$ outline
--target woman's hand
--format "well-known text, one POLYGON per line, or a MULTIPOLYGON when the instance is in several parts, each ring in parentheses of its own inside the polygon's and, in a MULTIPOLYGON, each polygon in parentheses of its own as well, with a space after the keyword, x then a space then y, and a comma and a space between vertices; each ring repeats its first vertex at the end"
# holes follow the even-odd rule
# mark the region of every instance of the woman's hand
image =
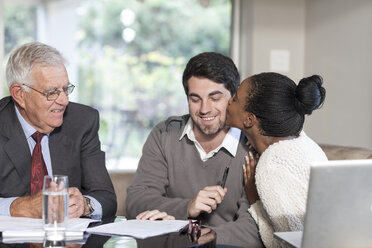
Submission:
POLYGON ((175 217, 167 214, 166 212, 161 212, 158 210, 147 210, 137 215, 136 218, 138 220, 175 220, 175 217))
POLYGON ((244 182, 246 195, 250 204, 252 204, 259 200, 259 196, 257 190, 255 182, 255 171, 258 160, 258 153, 254 152, 250 149, 248 153, 248 156, 245 156, 245 164, 242 165, 243 169, 244 182))
POLYGON ((197 243, 199 244, 203 244, 211 241, 215 239, 216 239, 216 233, 214 231, 209 228, 205 227, 201 228, 201 236, 197 239, 197 243))

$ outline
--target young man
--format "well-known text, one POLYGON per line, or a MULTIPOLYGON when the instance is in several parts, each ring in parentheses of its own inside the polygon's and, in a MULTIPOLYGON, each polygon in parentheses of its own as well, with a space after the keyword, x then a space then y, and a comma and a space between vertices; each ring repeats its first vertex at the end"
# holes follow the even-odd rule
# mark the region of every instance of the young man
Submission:
MULTIPOLYGON (((217 234, 217 243, 234 245, 246 247, 262 247, 257 227, 247 210, 249 206, 244 190, 242 168, 248 149, 245 144, 246 140, 238 129, 225 127, 226 109, 230 98, 235 94, 240 81, 238 72, 232 60, 222 55, 210 52, 200 54, 192 58, 188 63, 183 75, 183 83, 189 106, 189 115, 177 117, 171 117, 154 128, 146 141, 136 174, 128 190, 126 202, 126 210, 129 218, 136 218, 138 214, 154 209, 161 211, 159 218, 167 218, 171 215, 177 219, 200 219, 203 225, 209 225, 217 234), (220 186, 226 166, 229 170, 224 189, 220 186)), ((151 220, 152 210, 149 214, 141 214, 138 218, 151 220)))
POLYGON ((0 100, 0 215, 41 218, 42 186, 44 175, 62 174, 69 177, 69 217, 89 216, 97 219, 114 216, 116 212, 116 198, 112 184, 105 166, 105 154, 100 148, 100 142, 98 137, 99 121, 99 116, 97 111, 89 107, 74 103, 69 103, 68 96, 73 90, 74 86, 70 84, 62 56, 56 49, 41 43, 33 42, 22 45, 11 54, 7 64, 6 73, 9 90, 11 95, 0 100))

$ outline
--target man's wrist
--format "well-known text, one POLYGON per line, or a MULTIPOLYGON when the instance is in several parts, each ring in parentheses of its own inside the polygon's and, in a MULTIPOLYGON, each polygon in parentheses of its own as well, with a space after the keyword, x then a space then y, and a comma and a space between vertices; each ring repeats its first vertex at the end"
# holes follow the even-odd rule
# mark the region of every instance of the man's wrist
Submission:
POLYGON ((86 216, 91 215, 94 211, 95 205, 94 207, 94 202, 89 198, 84 196, 84 216, 86 216))

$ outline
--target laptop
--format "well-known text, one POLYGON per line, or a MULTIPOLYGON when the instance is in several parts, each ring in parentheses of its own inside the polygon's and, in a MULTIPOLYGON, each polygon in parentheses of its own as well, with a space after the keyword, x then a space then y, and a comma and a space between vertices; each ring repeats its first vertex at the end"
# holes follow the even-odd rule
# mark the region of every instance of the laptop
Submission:
POLYGON ((313 163, 310 172, 310 178, 304 227, 304 232, 277 232, 273 234, 279 239, 293 247, 301 247, 305 248, 314 247, 320 248, 325 247, 329 248, 334 247, 342 248, 365 247, 372 247, 372 159, 366 159, 362 160, 337 160, 313 163))

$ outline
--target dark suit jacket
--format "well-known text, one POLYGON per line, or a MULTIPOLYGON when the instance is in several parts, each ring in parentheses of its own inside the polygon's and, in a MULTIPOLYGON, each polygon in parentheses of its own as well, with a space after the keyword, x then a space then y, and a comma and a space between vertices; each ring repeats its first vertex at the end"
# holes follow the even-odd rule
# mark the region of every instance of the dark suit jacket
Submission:
MULTIPOLYGON (((101 149, 98 135, 99 123, 99 116, 98 111, 90 107, 75 103, 70 102, 66 109, 62 126, 58 127, 50 134, 49 141, 49 145, 53 174, 69 175, 69 187, 77 187, 83 195, 88 195, 94 197, 102 206, 103 218, 114 216, 117 208, 116 197, 113 186, 105 166, 105 154, 101 149)), ((26 196, 30 194, 31 155, 27 141, 20 123, 16 115, 13 98, 6 97, 0 100, 0 197, 26 196)))

